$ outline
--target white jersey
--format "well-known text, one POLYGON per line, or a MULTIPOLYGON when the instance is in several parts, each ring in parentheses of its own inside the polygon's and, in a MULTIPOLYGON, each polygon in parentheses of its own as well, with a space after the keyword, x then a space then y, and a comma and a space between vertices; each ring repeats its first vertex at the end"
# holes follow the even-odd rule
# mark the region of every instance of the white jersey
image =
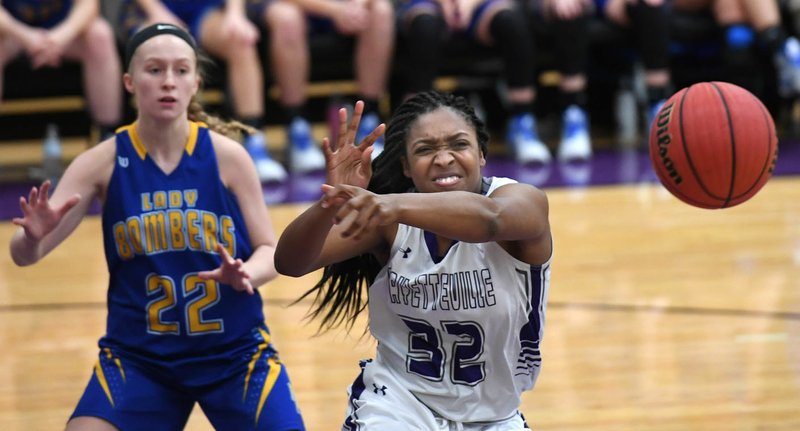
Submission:
MULTIPOLYGON (((534 266, 516 259, 494 242, 480 243, 455 242, 443 257, 438 256, 435 236, 418 228, 400 224, 391 251, 389 260, 369 289, 369 312, 371 332, 378 342, 375 362, 393 374, 418 399, 438 415, 449 420, 463 422, 487 422, 505 419, 516 415, 522 392, 532 388, 539 374, 541 362, 540 344, 542 339, 550 272, 550 260, 542 266, 534 266)), ((492 178, 488 193, 515 181, 505 178, 492 178)))

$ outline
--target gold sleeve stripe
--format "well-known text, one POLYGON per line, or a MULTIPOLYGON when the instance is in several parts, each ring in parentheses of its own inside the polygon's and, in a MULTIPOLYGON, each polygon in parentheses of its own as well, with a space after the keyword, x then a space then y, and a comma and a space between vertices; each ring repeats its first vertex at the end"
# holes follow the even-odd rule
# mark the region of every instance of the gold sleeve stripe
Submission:
MULTIPOLYGON (((117 129, 127 131, 135 150, 141 159, 144 160, 147 154, 146 147, 142 144, 135 127, 136 123, 134 123, 117 129)), ((196 147, 199 127, 207 127, 205 123, 199 122, 189 121, 189 127, 190 125, 189 134, 185 147, 186 152, 191 156, 196 147)))
POLYGON ((268 359, 269 369, 268 375, 262 389, 255 418, 255 422, 257 425, 264 404, 276 381, 280 373, 282 366, 283 365, 273 357, 268 359))
POLYGON ((126 128, 134 148, 141 160, 144 160, 147 154, 146 147, 142 143, 140 139, 136 130, 136 123, 134 123, 124 128, 126 128))
POLYGON ((199 127, 199 123, 190 120, 190 127, 189 134, 185 148, 188 155, 192 155, 196 147, 199 127))
POLYGON ((98 360, 95 365, 95 373, 101 386, 106 394, 112 406, 115 406, 115 404, 111 393, 103 370, 100 361, 98 360))

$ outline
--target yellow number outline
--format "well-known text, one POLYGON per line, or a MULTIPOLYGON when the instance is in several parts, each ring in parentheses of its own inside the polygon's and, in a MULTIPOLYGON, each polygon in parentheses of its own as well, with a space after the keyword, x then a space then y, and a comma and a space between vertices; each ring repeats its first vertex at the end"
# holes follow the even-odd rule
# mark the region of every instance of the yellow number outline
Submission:
MULTIPOLYGON (((185 274, 181 284, 181 292, 184 299, 200 288, 201 295, 189 301, 185 304, 183 313, 188 335, 199 335, 224 332, 224 323, 222 319, 204 320, 203 313, 220 301, 219 284, 214 280, 203 280, 195 273, 185 274)), ((177 295, 175 282, 171 277, 155 274, 149 274, 146 278, 146 291, 148 296, 161 294, 146 304, 147 324, 148 333, 159 335, 173 334, 180 335, 180 323, 176 321, 165 321, 162 317, 163 313, 177 306, 177 295)))

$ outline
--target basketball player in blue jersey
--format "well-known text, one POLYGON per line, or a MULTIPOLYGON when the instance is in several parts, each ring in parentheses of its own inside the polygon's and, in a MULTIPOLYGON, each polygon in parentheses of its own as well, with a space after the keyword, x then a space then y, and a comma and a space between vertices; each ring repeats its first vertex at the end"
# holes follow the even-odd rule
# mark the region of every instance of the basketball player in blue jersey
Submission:
POLYGON ((29 57, 32 68, 59 67, 65 61, 81 62, 85 93, 92 120, 99 129, 101 136, 109 136, 122 120, 123 94, 119 79, 121 68, 113 30, 107 21, 100 14, 100 0, 2 0, 0 4, 0 100, 3 92, 3 68, 23 52, 29 57))
MULTIPOLYGON (((397 108, 387 129, 384 152, 370 165, 370 139, 355 146, 353 141, 362 107, 357 104, 350 127, 339 136, 335 152, 325 143, 328 174, 323 197, 292 222, 282 234, 275 252, 276 269, 285 275, 300 276, 324 267, 322 279, 305 294, 316 294, 314 313, 328 329, 343 322, 351 326, 362 309, 369 308, 369 329, 377 341, 376 357, 361 363, 361 372, 349 389, 349 406, 342 430, 528 430, 519 408, 521 394, 533 387, 540 372, 542 335, 550 275, 552 245, 546 194, 535 187, 506 178, 482 177, 489 138, 484 125, 464 98, 425 91, 414 96, 397 108), (366 285, 368 302, 362 295, 366 285)), ((340 112, 341 130, 346 129, 346 112, 340 112)))
MULTIPOLYGON (((11 255, 18 265, 31 265, 45 256, 75 229, 95 198, 103 203, 102 222, 109 278, 107 333, 99 340, 100 354, 88 385, 67 426, 67 430, 182 430, 196 402, 214 426, 221 430, 303 430, 304 425, 292 395, 288 375, 273 346, 264 320, 261 298, 254 289, 277 276, 273 262, 275 237, 253 162, 243 148, 232 139, 209 129, 189 107, 200 85, 195 41, 183 30, 171 24, 155 24, 137 33, 126 46, 124 85, 137 101, 137 122, 119 129, 116 135, 78 156, 70 165, 50 199, 48 181, 20 200, 23 216, 13 221, 21 227, 11 241, 11 255)), ((224 130, 218 119, 214 127, 224 130)))
MULTIPOLYGON (((272 0, 122 0, 120 5, 119 24, 126 36, 130 36, 140 27, 157 22, 170 23, 186 28, 196 39, 204 51, 225 62, 230 103, 236 118, 258 132, 248 134, 244 140, 244 144, 254 161, 260 178, 264 182, 283 182, 288 176, 283 166, 270 156, 263 131, 265 120, 264 74, 257 46, 260 36, 258 28, 247 17, 255 18, 272 0)), ((325 164, 322 155, 318 149, 320 168, 325 164)))

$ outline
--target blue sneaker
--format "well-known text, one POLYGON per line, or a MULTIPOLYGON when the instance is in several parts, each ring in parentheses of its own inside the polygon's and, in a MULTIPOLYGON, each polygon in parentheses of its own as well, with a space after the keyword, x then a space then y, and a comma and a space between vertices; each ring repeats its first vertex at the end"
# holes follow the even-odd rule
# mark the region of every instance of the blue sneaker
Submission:
MULTIPOLYGON (((356 135, 356 144, 360 143, 365 138, 381 123, 377 113, 368 113, 362 117, 356 135)), ((373 143, 373 151, 371 155, 372 161, 384 150, 384 136, 382 135, 373 143)))
POLYGON ((304 119, 300 117, 296 117, 290 124, 287 132, 289 147, 289 155, 290 165, 292 172, 303 173, 325 169, 325 159, 321 150, 314 141, 311 132, 310 124, 304 119))
POLYGON ((794 37, 788 37, 779 53, 775 57, 776 68, 778 76, 778 91, 780 96, 786 98, 800 94, 800 41, 794 37))
POLYGON ((262 182, 281 182, 285 181, 287 177, 287 173, 281 164, 272 159, 268 154, 265 136, 261 133, 254 133, 246 137, 244 145, 254 162, 256 167, 259 178, 262 182))
POLYGON ((552 158, 548 148, 539 138, 536 128, 536 120, 531 113, 516 115, 510 119, 507 130, 507 142, 517 162, 521 164, 534 163, 549 163, 552 158))
POLYGON ((585 111, 576 105, 571 105, 563 112, 562 123, 562 135, 558 151, 558 157, 560 161, 589 160, 592 155, 592 149, 589 131, 588 117, 585 111))

